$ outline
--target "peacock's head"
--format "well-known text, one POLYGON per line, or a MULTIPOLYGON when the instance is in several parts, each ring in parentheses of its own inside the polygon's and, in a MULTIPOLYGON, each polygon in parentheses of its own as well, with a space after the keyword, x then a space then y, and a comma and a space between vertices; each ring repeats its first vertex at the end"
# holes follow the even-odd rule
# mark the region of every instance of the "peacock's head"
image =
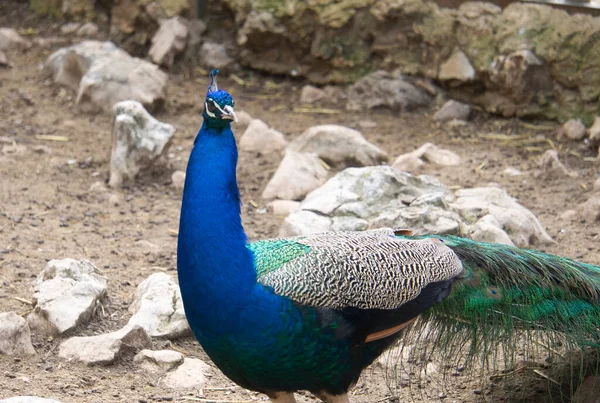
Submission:
POLYGON ((208 90, 204 104, 203 116, 206 122, 210 126, 222 127, 229 125, 231 121, 238 121, 237 117, 234 111, 234 102, 230 94, 227 92, 218 88, 216 76, 220 71, 215 69, 210 72, 211 81, 208 90))

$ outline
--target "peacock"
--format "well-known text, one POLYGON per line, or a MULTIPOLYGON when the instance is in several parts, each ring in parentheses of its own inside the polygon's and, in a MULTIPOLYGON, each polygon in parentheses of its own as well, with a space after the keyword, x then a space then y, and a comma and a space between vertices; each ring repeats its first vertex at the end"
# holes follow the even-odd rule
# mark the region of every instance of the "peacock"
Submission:
POLYGON ((504 245, 485 243, 448 235, 415 236, 411 231, 382 228, 358 232, 334 232, 249 242, 241 221, 241 201, 236 178, 237 150, 231 123, 237 121, 232 96, 217 86, 217 71, 213 71, 203 110, 203 123, 196 137, 188 163, 181 210, 177 260, 178 277, 186 315, 195 336, 207 354, 226 376, 244 388, 265 393, 273 403, 294 403, 294 391, 308 390, 327 403, 348 403, 348 389, 356 383, 361 372, 411 328, 419 317, 421 323, 434 323, 439 333, 454 337, 473 336, 473 346, 505 340, 520 329, 538 330, 564 336, 565 340, 586 349, 599 347, 600 305, 600 268, 565 258, 504 245))

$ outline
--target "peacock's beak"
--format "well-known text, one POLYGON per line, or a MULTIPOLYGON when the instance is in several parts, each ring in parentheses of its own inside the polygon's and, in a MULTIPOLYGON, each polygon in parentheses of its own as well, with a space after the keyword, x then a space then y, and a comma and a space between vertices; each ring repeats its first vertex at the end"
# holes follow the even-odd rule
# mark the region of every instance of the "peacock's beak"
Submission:
POLYGON ((222 114, 222 118, 225 119, 232 120, 236 122, 238 122, 238 119, 236 115, 232 106, 228 105, 225 105, 223 109, 225 113, 222 114))

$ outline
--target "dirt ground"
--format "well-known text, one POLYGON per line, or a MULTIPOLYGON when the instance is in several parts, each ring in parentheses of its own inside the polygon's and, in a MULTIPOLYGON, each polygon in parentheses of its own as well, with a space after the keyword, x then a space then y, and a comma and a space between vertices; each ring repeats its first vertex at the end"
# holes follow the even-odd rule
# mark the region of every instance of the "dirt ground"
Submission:
MULTIPOLYGON (((119 329, 130 318, 127 309, 136 286, 154 271, 164 271, 176 278, 176 240, 181 193, 169 183, 173 170, 184 170, 195 133, 201 123, 201 107, 208 80, 197 72, 180 69, 170 74, 169 93, 165 109, 155 117, 177 127, 167 161, 109 198, 108 194, 90 192, 91 184, 108 179, 111 142, 111 115, 93 114, 74 104, 74 91, 53 85, 39 69, 50 51, 36 47, 22 54, 10 56, 13 68, 0 68, 0 176, 0 312, 15 311, 26 316, 31 307, 22 301, 32 299, 32 281, 50 259, 89 258, 109 278, 109 296, 99 317, 68 336, 97 334, 119 329), (39 135, 67 136, 67 142, 42 140, 39 135), (145 240, 159 246, 159 250, 148 251, 145 240)), ((450 130, 436 126, 430 116, 433 110, 397 114, 384 110, 361 113, 344 113, 343 104, 326 106, 340 109, 340 114, 295 113, 303 83, 243 71, 238 74, 246 83, 245 87, 224 76, 219 84, 234 95, 237 110, 244 110, 284 133, 289 141, 314 124, 335 123, 359 129, 371 141, 387 151, 391 157, 410 151, 428 141, 457 152, 464 160, 460 167, 444 168, 425 166, 423 173, 435 176, 448 186, 471 187, 496 182, 536 214, 557 243, 540 249, 600 265, 599 226, 561 217, 561 213, 573 209, 588 198, 599 169, 598 163, 584 160, 596 154, 580 143, 560 141, 555 138, 556 123, 497 119, 479 111, 468 126, 450 130), (536 175, 538 158, 551 144, 546 141, 531 141, 527 147, 479 137, 491 133, 548 137, 559 150, 562 161, 579 176, 575 179, 568 177, 542 179, 536 175), (511 177, 502 173, 506 167, 518 168, 524 175, 511 177), (361 122, 377 122, 374 127, 362 129, 361 122)), ((36 395, 66 402, 138 402, 175 401, 239 402, 267 399, 263 396, 242 390, 215 371, 207 389, 182 392, 161 388, 158 375, 150 375, 133 364, 131 353, 109 367, 88 367, 58 360, 57 347, 65 338, 44 338, 32 335, 37 354, 29 359, 0 356, 0 398, 21 395, 36 395)), ((443 385, 410 374, 400 375, 401 381, 388 382, 393 375, 376 366, 367 371, 353 392, 353 403, 396 401, 451 402, 502 401, 546 401, 548 381, 529 370, 494 381, 461 373, 443 385), (522 392, 517 399, 508 392, 516 389, 522 392), (397 385, 392 394, 388 385, 397 385)), ((280 161, 278 156, 240 153, 239 178, 244 204, 243 221, 251 240, 275 236, 282 219, 264 212, 265 202, 259 195, 280 161)), ((34 17, 19 2, 0 6, 0 26, 21 29, 35 28, 34 37, 56 35, 59 25, 34 17)), ((176 348, 189 356, 209 360, 192 337, 173 341, 154 340, 153 349, 176 348)), ((299 402, 316 401, 310 394, 301 394, 299 402)))

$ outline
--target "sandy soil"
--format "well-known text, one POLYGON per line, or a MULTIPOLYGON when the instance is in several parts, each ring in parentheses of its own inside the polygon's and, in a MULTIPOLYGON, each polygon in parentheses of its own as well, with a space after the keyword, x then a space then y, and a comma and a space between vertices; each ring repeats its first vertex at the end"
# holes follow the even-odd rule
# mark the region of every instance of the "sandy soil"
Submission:
MULTIPOLYGON (((193 138, 201 122, 201 104, 208 80, 195 72, 177 71, 171 74, 166 109, 155 117, 178 127, 167 161, 119 192, 116 206, 103 195, 88 191, 94 182, 107 180, 111 142, 111 117, 104 114, 91 114, 75 104, 73 91, 53 85, 39 70, 50 51, 35 47, 26 53, 11 56, 13 68, 0 70, 0 148, 6 146, 0 157, 0 312, 13 311, 25 315, 31 306, 15 298, 32 299, 32 281, 48 260, 68 257, 91 259, 110 280, 109 293, 102 315, 70 335, 91 335, 118 329, 129 319, 127 309, 136 285, 157 269, 176 276, 176 237, 181 193, 169 184, 172 171, 185 169, 193 138), (38 135, 57 135, 69 137, 67 142, 40 140, 38 135), (161 247, 159 251, 148 252, 141 241, 149 241, 161 247)), ((465 159, 461 166, 451 168, 425 167, 423 173, 433 175, 449 186, 471 187, 497 182, 538 216, 557 243, 541 249, 600 265, 599 226, 561 218, 561 214, 588 199, 599 165, 582 159, 596 155, 581 144, 555 140, 556 122, 534 122, 534 127, 518 120, 496 119, 478 111, 472 123, 457 130, 436 127, 427 110, 398 115, 385 110, 362 113, 345 113, 339 104, 340 113, 331 115, 295 113, 302 83, 265 77, 246 70, 238 74, 248 83, 244 87, 223 76, 221 86, 231 91, 238 107, 283 132, 289 140, 316 123, 337 123, 360 129, 366 137, 395 157, 428 141, 457 152, 465 159), (579 175, 576 179, 566 177, 543 179, 536 176, 538 156, 551 146, 546 142, 532 143, 533 149, 479 138, 482 133, 545 136, 554 141, 565 164, 579 175), (523 176, 512 177, 501 174, 507 166, 522 170, 523 176), (366 121, 377 122, 374 128, 361 129, 358 123, 366 121)), ((242 390, 218 373, 210 379, 210 389, 183 392, 168 390, 158 385, 159 375, 149 375, 131 362, 131 353, 109 367, 88 367, 59 360, 56 353, 63 336, 55 339, 32 336, 38 354, 30 358, 0 357, 0 397, 33 394, 66 402, 120 402, 189 401, 194 398, 228 402, 262 400, 266 397, 242 390)), ((436 402, 516 401, 541 401, 547 399, 548 382, 530 370, 496 380, 461 373, 442 384, 408 374, 397 374, 401 381, 387 382, 393 376, 376 366, 367 371, 353 392, 353 402, 415 401, 436 402), (522 392, 517 399, 508 392, 515 389, 522 392), (392 394, 387 384, 398 385, 392 394)), ((243 219, 251 240, 275 236, 282 219, 263 212, 265 203, 259 195, 279 162, 279 157, 240 153, 239 178, 244 204, 243 219)), ((38 37, 56 34, 58 26, 31 15, 22 4, 9 2, 0 8, 0 25, 19 29, 34 28, 38 37)), ((209 360, 192 337, 173 341, 154 340, 153 348, 176 348, 189 356, 209 360)), ((316 401, 310 394, 302 394, 300 402, 316 401)))

